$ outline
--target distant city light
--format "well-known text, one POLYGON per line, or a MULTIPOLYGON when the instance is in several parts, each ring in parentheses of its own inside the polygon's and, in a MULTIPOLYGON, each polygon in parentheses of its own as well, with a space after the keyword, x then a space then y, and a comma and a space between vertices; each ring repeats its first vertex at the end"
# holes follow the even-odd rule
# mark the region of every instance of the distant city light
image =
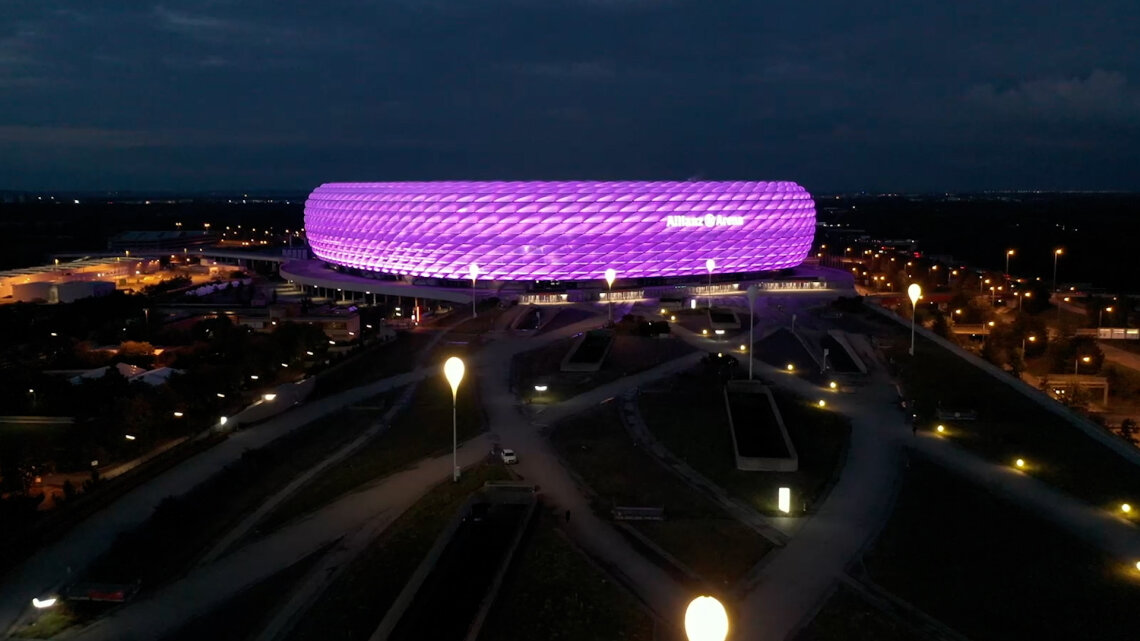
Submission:
POLYGON ((126 440, 132 441, 137 440, 135 436, 131 434, 125 434, 124 436, 126 440))

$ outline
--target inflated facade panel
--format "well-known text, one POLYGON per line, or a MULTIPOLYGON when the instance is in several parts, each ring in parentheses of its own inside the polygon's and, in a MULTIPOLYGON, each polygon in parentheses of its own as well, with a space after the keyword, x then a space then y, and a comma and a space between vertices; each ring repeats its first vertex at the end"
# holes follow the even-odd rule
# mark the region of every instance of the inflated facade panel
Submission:
POLYGON ((610 267, 622 278, 706 274, 706 260, 713 259, 716 273, 737 273, 779 269, 799 265, 808 253, 815 229, 815 209, 811 195, 794 182, 566 182, 449 182, 335 183, 322 185, 311 194, 305 205, 306 234, 315 256, 330 263, 384 273, 453 279, 469 279, 470 265, 477 264, 480 280, 599 280, 610 267))

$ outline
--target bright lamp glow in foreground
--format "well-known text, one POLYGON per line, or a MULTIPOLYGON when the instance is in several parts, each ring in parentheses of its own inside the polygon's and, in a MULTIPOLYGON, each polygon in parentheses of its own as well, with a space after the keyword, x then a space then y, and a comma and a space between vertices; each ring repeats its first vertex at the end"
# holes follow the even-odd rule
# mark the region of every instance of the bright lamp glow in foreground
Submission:
POLYGON ((939 424, 936 428, 936 431, 941 434, 945 433, 945 429, 944 425, 939 424))
POLYGON ((1128 503, 1122 503, 1120 507, 1120 508, 1122 512, 1127 514, 1131 512, 1132 510, 1132 506, 1128 503))
POLYGON ((790 513, 791 505, 791 499, 790 488, 786 487, 780 487, 778 490, 778 509, 782 512, 786 514, 790 513))
POLYGON ((57 597, 48 597, 44 599, 34 598, 33 597, 32 602, 33 606, 38 609, 43 609, 48 608, 54 606, 57 602, 57 597))
POLYGON ((1024 468, 1026 464, 1024 460, 1025 459, 1019 458, 1015 460, 1015 466, 1020 469, 1024 468))
POLYGON ((727 636, 729 625, 727 613, 723 606, 715 597, 707 596, 700 596, 691 601, 685 613, 685 628, 687 637, 691 641, 723 641, 727 636))
POLYGON ((453 393, 453 400, 457 394, 458 387, 464 376, 465 368, 463 361, 457 357, 449 357, 445 363, 444 368, 445 377, 449 384, 453 393))
POLYGON ((809 193, 793 182, 587 182, 455 182, 347 183, 324 184, 311 193, 305 205, 306 234, 314 254, 323 261, 363 270, 423 277, 464 279, 470 264, 478 263, 484 279, 503 281, 542 280, 591 280, 608 268, 628 278, 704 275, 713 264, 720 274, 775 270, 799 265, 808 253, 815 229, 815 205, 809 193))

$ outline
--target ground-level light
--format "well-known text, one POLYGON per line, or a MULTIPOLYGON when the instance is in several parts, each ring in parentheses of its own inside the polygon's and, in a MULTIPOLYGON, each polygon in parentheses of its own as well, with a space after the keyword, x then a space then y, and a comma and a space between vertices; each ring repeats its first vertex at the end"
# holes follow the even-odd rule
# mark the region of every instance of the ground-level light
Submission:
POLYGON ((818 402, 818 407, 822 408, 826 406, 826 404, 825 400, 821 399, 818 402))
POLYGON ((184 413, 180 411, 176 411, 172 413, 175 418, 180 418, 184 416, 184 413))
POLYGON ((222 416, 219 421, 219 425, 224 426, 228 421, 228 417, 224 416, 222 416))
POLYGON ((1019 458, 1015 460, 1015 466, 1020 469, 1024 468, 1026 464, 1024 460, 1025 459, 1019 458))
POLYGON ((786 370, 790 372, 795 370, 794 364, 790 363, 789 362, 786 366, 786 370))
POLYGON ((124 436, 126 440, 132 441, 136 440, 136 436, 135 436, 131 434, 125 434, 124 436))
POLYGON ((268 401, 273 401, 278 396, 274 393, 267 393, 262 396, 263 400, 268 401))
POLYGON ((1128 503, 1122 503, 1120 507, 1121 511, 1126 514, 1131 512, 1132 510, 1132 506, 1128 503))
POLYGON ((945 432, 945 426, 940 424, 936 427, 936 431, 941 434, 945 432))
POLYGON ((534 390, 538 392, 543 392, 547 391, 548 387, 547 385, 534 385, 534 390))
POLYGON ((739 348, 741 352, 746 352, 747 350, 747 346, 743 344, 739 348))
POLYGON ((838 386, 837 382, 833 381, 829 382, 829 388, 832 390, 837 390, 838 386))
POLYGON ((48 608, 54 606, 57 602, 57 597, 48 597, 43 599, 35 598, 32 599, 32 604, 35 608, 39 609, 43 609, 48 608))
POLYGON ((786 487, 780 487, 778 490, 778 509, 782 512, 786 514, 790 513, 791 505, 791 499, 790 488, 786 487))

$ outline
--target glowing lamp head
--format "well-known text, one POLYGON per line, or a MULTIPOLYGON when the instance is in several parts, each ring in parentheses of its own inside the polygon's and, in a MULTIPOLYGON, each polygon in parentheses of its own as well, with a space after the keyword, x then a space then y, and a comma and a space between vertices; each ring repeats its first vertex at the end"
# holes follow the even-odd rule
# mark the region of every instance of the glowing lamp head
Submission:
POLYGON ((1055 255, 1059 256, 1062 255, 1063 255, 1063 249, 1059 248, 1055 250, 1055 255))
POLYGON ((1130 513, 1132 510, 1132 506, 1128 503, 1122 503, 1120 507, 1121 511, 1126 514, 1130 513))
POLYGON ((908 288, 907 293, 909 298, 912 303, 912 306, 916 305, 918 300, 921 296, 921 286, 916 283, 912 283, 908 288))
POLYGON ((616 271, 611 268, 604 271, 604 277, 608 287, 612 287, 612 285, 616 278, 616 271))
POLYGON ((837 390, 838 386, 837 382, 833 381, 829 382, 829 388, 832 390, 837 390))
POLYGON ((818 401, 818 407, 823 408, 826 406, 826 401, 822 399, 821 399, 819 400, 818 401))
POLYGON ((790 363, 789 362, 786 366, 786 370, 790 372, 795 370, 794 364, 790 363))
POLYGON ((453 393, 453 402, 456 397, 458 388, 466 370, 463 361, 457 357, 449 357, 444 365, 444 373, 453 393))
POLYGON ((471 279, 475 281, 478 277, 480 272, 478 265, 472 262, 469 267, 469 274, 471 279))
POLYGON ((1025 459, 1019 458, 1015 460, 1015 466, 1020 469, 1024 469, 1026 465, 1026 464, 1024 460, 1025 459))
POLYGON ((43 599, 33 598, 32 601, 33 606, 37 609, 42 609, 49 608, 53 606, 57 603, 57 597, 48 597, 43 599))
POLYGON ((710 273, 714 271, 716 265, 715 260, 710 258, 705 261, 706 270, 710 273))
POLYGON ((689 641, 723 641, 727 636, 729 625, 727 613, 724 607, 716 598, 709 596, 699 596, 690 603, 685 613, 685 630, 689 641))
POLYGON ((937 425, 936 430, 939 433, 945 433, 945 429, 944 425, 939 424, 941 425, 937 425))

